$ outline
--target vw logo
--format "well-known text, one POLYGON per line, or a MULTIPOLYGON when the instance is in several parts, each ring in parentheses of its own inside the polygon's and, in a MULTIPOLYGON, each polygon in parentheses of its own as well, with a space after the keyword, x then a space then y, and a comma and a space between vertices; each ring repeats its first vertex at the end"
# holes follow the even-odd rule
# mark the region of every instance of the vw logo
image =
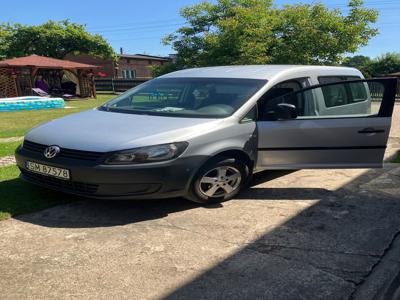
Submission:
POLYGON ((49 159, 53 158, 59 153, 61 149, 57 146, 51 146, 47 147, 44 151, 44 156, 49 159))

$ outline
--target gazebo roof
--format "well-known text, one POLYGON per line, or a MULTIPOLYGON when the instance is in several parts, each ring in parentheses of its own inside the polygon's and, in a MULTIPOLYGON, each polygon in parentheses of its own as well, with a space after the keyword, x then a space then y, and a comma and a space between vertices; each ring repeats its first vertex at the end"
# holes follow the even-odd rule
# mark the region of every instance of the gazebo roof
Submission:
POLYGON ((88 69, 99 68, 99 66, 74 62, 73 61, 63 60, 35 55, 31 55, 29 56, 21 57, 10 59, 0 61, 0 67, 34 67, 38 68, 59 69, 88 69))

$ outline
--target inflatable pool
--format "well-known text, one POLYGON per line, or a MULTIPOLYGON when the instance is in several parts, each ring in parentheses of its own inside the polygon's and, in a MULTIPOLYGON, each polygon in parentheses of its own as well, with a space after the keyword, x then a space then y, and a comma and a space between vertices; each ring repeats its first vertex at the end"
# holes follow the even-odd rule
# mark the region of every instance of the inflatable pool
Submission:
POLYGON ((52 98, 33 96, 25 96, 27 97, 4 98, 0 98, 0 112, 8 111, 31 110, 47 109, 64 108, 65 104, 63 98, 52 98))

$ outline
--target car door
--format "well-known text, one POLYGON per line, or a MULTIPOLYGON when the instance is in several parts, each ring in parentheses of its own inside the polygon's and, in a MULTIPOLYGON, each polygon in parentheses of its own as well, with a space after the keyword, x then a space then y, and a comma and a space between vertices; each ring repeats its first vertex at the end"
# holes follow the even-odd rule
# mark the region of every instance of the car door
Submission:
POLYGON ((258 152, 257 167, 272 169, 332 168, 342 168, 381 167, 391 125, 391 118, 395 101, 397 78, 381 78, 368 80, 354 80, 331 83, 308 87, 276 98, 264 99, 259 104, 259 118, 257 122, 258 138, 258 152), (292 114, 295 108, 297 116, 292 114))

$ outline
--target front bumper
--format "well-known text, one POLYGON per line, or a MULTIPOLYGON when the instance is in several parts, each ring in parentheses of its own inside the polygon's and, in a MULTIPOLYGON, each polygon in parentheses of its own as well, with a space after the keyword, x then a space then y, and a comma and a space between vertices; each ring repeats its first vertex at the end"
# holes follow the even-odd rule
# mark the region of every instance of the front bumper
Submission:
POLYGON ((164 198, 184 196, 194 175, 200 166, 207 160, 207 156, 198 156, 179 158, 172 161, 156 163, 136 165, 106 165, 80 159, 58 158, 48 159, 41 153, 28 150, 21 147, 16 150, 15 155, 18 167, 21 171, 21 178, 29 182, 52 189, 78 195, 92 198, 109 199, 143 199, 164 198), (26 161, 36 162, 42 164, 66 169, 70 170, 71 180, 64 180, 34 173, 25 168, 26 161))

